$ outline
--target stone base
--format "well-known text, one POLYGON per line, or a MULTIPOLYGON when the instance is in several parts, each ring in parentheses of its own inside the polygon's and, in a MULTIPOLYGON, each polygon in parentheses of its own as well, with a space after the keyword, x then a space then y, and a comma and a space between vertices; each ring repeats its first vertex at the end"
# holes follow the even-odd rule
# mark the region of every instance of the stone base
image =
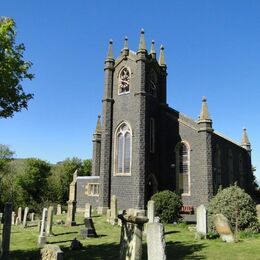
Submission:
POLYGON ((86 229, 81 229, 80 232, 81 237, 84 239, 91 237, 97 237, 97 235, 95 229, 94 229, 84 228, 86 229))
POLYGON ((38 246, 39 248, 43 248, 45 246, 46 242, 46 237, 44 236, 39 236, 38 239, 38 246))
POLYGON ((110 208, 106 207, 100 207, 100 205, 97 209, 97 213, 100 215, 105 215, 106 214, 108 209, 110 208))
POLYGON ((66 225, 66 226, 70 226, 68 227, 72 226, 76 226, 76 221, 70 221, 68 222, 67 220, 66 225))

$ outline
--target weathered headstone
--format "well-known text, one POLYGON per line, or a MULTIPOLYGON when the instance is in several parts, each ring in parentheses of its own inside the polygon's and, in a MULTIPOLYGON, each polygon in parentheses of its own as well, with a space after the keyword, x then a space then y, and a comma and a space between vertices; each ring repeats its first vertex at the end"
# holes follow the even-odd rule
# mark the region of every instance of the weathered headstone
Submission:
POLYGON ((216 230, 221 237, 223 241, 230 242, 234 242, 235 240, 234 236, 229 223, 228 219, 222 214, 216 214, 213 218, 214 224, 216 228, 216 230))
POLYGON ((21 224, 22 220, 22 207, 19 207, 18 210, 18 225, 21 224))
POLYGON ((147 209, 147 216, 149 220, 149 223, 153 223, 154 222, 155 212, 155 202, 153 200, 149 200, 148 202, 147 209))
POLYGON ((109 224, 110 221, 111 215, 111 210, 109 209, 107 209, 106 216, 106 220, 109 224))
POLYGON ((73 180, 70 185, 69 192, 69 201, 67 201, 68 207, 67 212, 67 216, 66 225, 69 226, 75 226, 76 224, 75 218, 76 208, 76 189, 77 173, 77 169, 74 173, 73 178, 73 180))
POLYGON ((3 227, 2 234, 2 238, 1 259, 7 259, 8 257, 10 246, 11 227, 12 217, 12 203, 9 203, 9 202, 5 204, 4 212, 3 227))
POLYGON ((63 258, 63 252, 60 248, 59 246, 55 245, 45 245, 41 251, 41 259, 44 260, 62 260, 63 258))
POLYGON ((50 236, 52 235, 52 231, 53 217, 53 210, 54 210, 53 206, 49 206, 47 215, 47 219, 46 232, 46 236, 50 236))
POLYGON ((41 222, 40 229, 40 234, 38 238, 38 247, 42 248, 46 243, 46 222, 47 210, 48 212, 47 208, 44 208, 43 210, 41 222))
POLYGON ((92 207, 90 203, 86 203, 85 205, 85 209, 84 218, 91 218, 92 216, 92 207))
POLYGON ((141 260, 142 258, 142 235, 143 225, 148 222, 148 218, 144 216, 136 216, 124 214, 121 214, 117 216, 120 218, 122 222, 121 232, 120 247, 120 260, 141 260))
POLYGON ((147 245, 148 259, 151 260, 166 260, 165 245, 164 233, 164 229, 163 224, 159 223, 147 223, 147 231, 146 229, 147 235, 147 245))
POLYGON ((29 209, 30 208, 26 207, 24 212, 23 223, 23 227, 26 227, 27 223, 27 219, 29 211, 29 209))
POLYGON ((61 204, 57 204, 57 215, 61 215, 62 213, 62 211, 61 204))
POLYGON ((15 225, 16 218, 16 214, 13 210, 12 215, 12 223, 11 221, 12 225, 15 225))
POLYGON ((30 220, 31 222, 35 221, 35 213, 33 211, 30 215, 30 220))
POLYGON ((118 216, 117 203, 117 199, 115 195, 112 195, 111 200, 111 210, 110 223, 113 225, 117 224, 118 220, 118 216))
POLYGON ((85 218, 84 220, 85 228, 80 230, 80 232, 81 236, 85 239, 89 237, 97 237, 97 236, 94 225, 92 218, 85 218))
POLYGON ((197 209, 196 213, 196 217, 197 221, 196 230, 198 234, 201 234, 205 236, 207 235, 207 214, 206 207, 204 205, 200 205, 197 209))
POLYGON ((257 204, 256 206, 257 216, 260 223, 260 204, 257 204))

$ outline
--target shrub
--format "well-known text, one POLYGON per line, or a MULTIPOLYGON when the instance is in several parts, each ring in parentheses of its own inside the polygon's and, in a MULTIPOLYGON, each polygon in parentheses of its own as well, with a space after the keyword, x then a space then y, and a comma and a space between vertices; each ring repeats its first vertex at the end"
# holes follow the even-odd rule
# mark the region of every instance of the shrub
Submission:
POLYGON ((173 192, 168 190, 166 190, 154 194, 151 199, 156 202, 155 203, 155 207, 156 215, 160 217, 161 221, 167 223, 172 223, 180 218, 179 211, 182 205, 182 202, 179 196, 173 192))
POLYGON ((256 214, 256 207, 254 202, 250 196, 242 189, 236 185, 228 187, 222 190, 219 190, 215 197, 211 200, 208 206, 209 224, 210 231, 214 231, 213 220, 213 215, 220 213, 226 216, 232 226, 233 230, 243 230, 249 228, 252 230, 257 230, 258 226, 256 214))

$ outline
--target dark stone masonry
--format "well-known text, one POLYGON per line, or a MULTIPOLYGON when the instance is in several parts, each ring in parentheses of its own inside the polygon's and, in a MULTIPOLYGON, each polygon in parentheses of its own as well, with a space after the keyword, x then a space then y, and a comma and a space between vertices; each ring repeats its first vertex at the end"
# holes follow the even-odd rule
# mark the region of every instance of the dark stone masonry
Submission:
POLYGON ((84 211, 85 203, 89 203, 101 213, 105 213, 110 206, 111 195, 116 195, 119 209, 133 208, 138 209, 145 209, 147 202, 155 192, 167 189, 174 191, 182 196, 183 204, 196 207, 202 204, 207 205, 220 186, 226 187, 235 182, 250 193, 252 189, 251 147, 247 136, 246 129, 243 129, 241 145, 215 132, 208 110, 206 100, 203 96, 201 112, 198 120, 194 120, 169 107, 166 100, 167 67, 165 62, 163 45, 160 49, 159 59, 157 60, 153 41, 151 45, 151 51, 147 52, 144 35, 144 31, 142 29, 139 46, 137 52, 129 50, 127 37, 125 39, 124 46, 118 58, 114 59, 112 48, 112 41, 110 41, 108 54, 105 63, 104 72, 105 76, 102 116, 98 118, 97 126, 93 136, 93 171, 91 177, 77 177, 77 211, 84 211))

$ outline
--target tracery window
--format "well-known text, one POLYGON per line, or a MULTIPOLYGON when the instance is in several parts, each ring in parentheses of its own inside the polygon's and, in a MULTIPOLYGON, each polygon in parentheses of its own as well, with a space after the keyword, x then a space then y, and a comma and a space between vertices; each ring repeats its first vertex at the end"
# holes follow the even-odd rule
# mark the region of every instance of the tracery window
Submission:
POLYGON ((176 162, 177 166, 176 168, 177 186, 177 190, 183 195, 190 195, 190 150, 188 144, 184 142, 182 142, 177 145, 176 150, 176 162))
POLYGON ((88 185, 87 183, 86 190, 85 194, 89 196, 99 196, 99 183, 89 183, 88 185))
POLYGON ((120 71, 119 76, 119 81, 118 85, 119 87, 118 92, 119 94, 128 93, 130 92, 130 70, 127 68, 125 67, 120 71))
POLYGON ((118 175, 127 174, 129 175, 131 171, 131 151, 132 139, 131 130, 129 126, 124 121, 117 129, 115 135, 115 174, 120 174, 118 175))

